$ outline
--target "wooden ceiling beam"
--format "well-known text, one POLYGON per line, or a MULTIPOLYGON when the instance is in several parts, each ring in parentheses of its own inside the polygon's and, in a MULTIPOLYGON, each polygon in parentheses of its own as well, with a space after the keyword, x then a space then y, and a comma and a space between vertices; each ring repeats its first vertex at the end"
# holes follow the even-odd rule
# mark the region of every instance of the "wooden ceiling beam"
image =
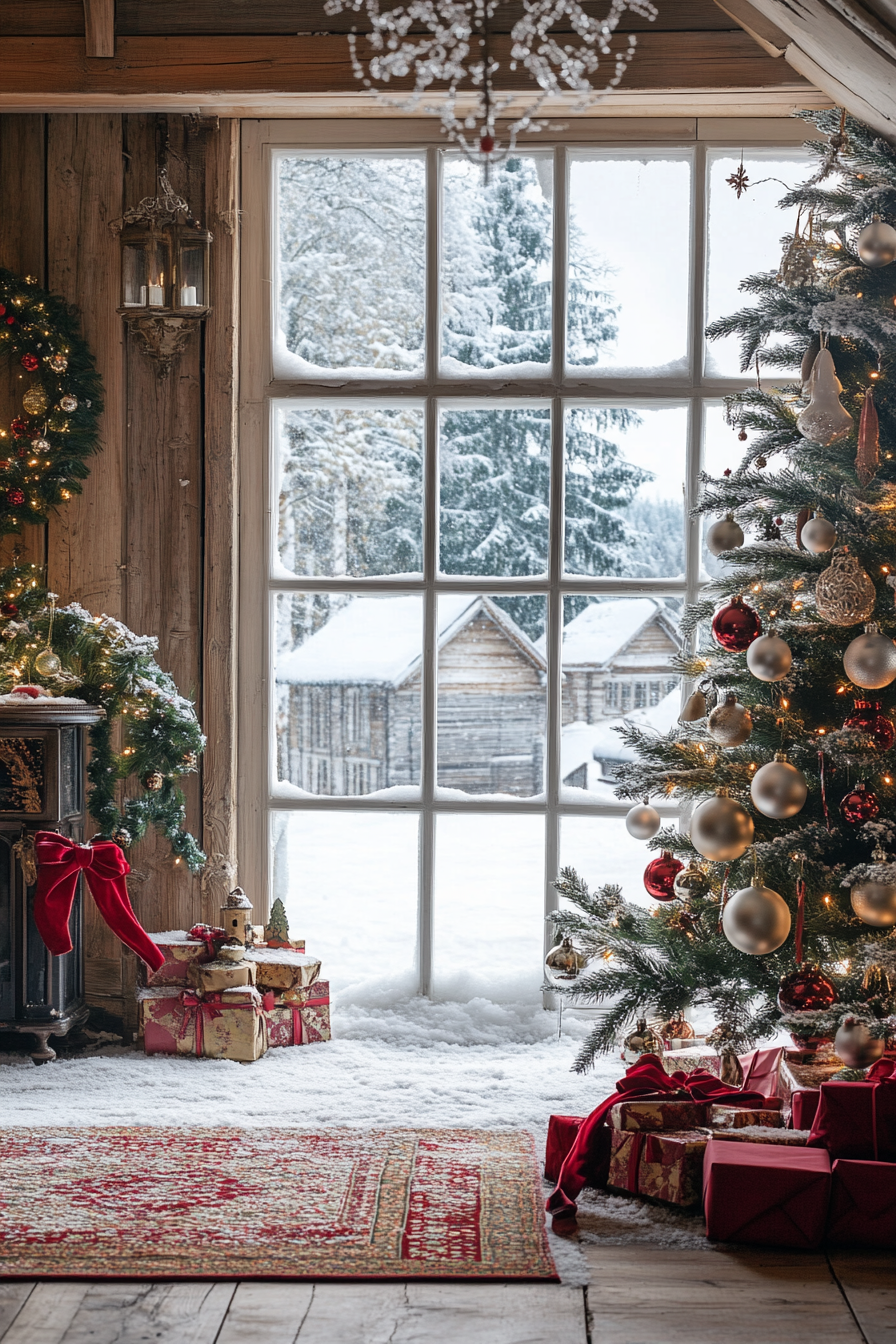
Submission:
MULTIPOLYGON (((0 100, 8 106, 12 96, 25 94, 51 99, 53 95, 144 96, 151 100, 153 94, 207 95, 222 93, 360 93, 360 85, 353 75, 346 37, 329 35, 287 37, 118 38, 114 59, 85 57, 83 41, 73 38, 5 37, 0 68, 0 100)), ((641 90, 762 90, 807 87, 784 64, 761 53, 747 33, 735 32, 643 33, 622 84, 622 92, 641 90)), ((506 68, 510 53, 510 39, 499 37, 494 42, 494 53, 506 68)), ((512 87, 524 91, 532 85, 514 75, 512 87)))
POLYGON ((85 45, 87 58, 108 59, 115 56, 115 0, 83 0, 85 28, 85 45))

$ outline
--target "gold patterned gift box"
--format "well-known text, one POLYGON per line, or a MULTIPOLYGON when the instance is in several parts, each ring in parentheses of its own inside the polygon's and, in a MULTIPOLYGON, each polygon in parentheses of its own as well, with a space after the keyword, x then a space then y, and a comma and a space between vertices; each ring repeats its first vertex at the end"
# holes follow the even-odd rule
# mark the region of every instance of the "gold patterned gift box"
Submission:
POLYGON ((678 1132, 610 1130, 611 1147, 608 1186, 685 1208, 693 1207, 701 1202, 703 1161, 706 1145, 713 1133, 704 1129, 691 1129, 678 1132))
POLYGON ((749 1125, 739 1128, 714 1130, 712 1137, 722 1140, 755 1144, 767 1144, 797 1146, 806 1146, 810 1131, 779 1128, 772 1128, 756 1125, 749 1125))
POLYGON ((189 985, 204 995, 236 988, 256 985, 256 964, 246 959, 234 962, 221 959, 200 964, 194 962, 189 969, 189 985))
POLYGON ((246 959, 254 964, 256 969, 256 985, 263 991, 270 989, 279 993, 296 988, 305 989, 317 982, 321 971, 321 961, 297 950, 271 947, 257 947, 247 950, 246 959))
POLYGON ((719 1078, 721 1070, 721 1056, 705 1046, 698 1046, 675 1051, 666 1051, 662 1057, 663 1069, 670 1075, 679 1071, 687 1073, 698 1071, 705 1071, 719 1078))
POLYGON ((682 1099, 676 1100, 632 1101, 619 1103, 610 1110, 608 1123, 612 1129, 635 1131, 677 1131, 702 1127, 706 1122, 707 1104, 682 1099))
POLYGON ((199 940, 190 939, 184 931, 149 935, 166 959, 164 963, 157 971, 151 971, 144 962, 138 960, 138 975, 142 986, 149 987, 174 986, 183 987, 188 982, 191 965, 210 961, 210 955, 206 944, 199 940))
POLYGON ((145 1053, 228 1059, 244 1062, 254 1061, 264 1054, 268 1045, 267 1025, 259 992, 252 985, 202 995, 194 990, 171 987, 151 988, 138 991, 141 1031, 145 1053))
POLYGON ((784 1116, 782 1110, 718 1105, 710 1105, 708 1109, 707 1122, 713 1130, 735 1130, 750 1126, 757 1126, 779 1130, 784 1127, 784 1116))
POLYGON ((184 1015, 182 990, 175 986, 158 986, 137 989, 138 1013, 138 1036, 143 1042, 145 1054, 195 1055, 195 1029, 183 1032, 184 1015))
POLYGON ((269 992, 264 995, 263 1002, 271 1047, 301 1045, 324 1042, 331 1040, 329 982, 320 980, 304 989, 293 989, 279 995, 269 992))

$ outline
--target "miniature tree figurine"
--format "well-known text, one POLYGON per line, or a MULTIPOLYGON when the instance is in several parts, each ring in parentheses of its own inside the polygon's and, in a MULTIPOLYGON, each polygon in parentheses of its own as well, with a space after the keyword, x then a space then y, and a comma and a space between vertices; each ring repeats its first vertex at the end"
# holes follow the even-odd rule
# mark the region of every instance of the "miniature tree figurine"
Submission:
POLYGON ((277 897, 272 906, 269 919, 264 931, 265 940, 269 946, 286 948, 290 947, 288 920, 282 900, 277 897))

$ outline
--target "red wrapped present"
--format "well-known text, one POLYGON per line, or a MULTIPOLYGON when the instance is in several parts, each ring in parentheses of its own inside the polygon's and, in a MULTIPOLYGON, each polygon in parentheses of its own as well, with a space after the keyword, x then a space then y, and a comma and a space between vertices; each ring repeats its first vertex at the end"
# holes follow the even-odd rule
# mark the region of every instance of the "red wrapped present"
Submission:
POLYGON ((701 1194, 703 1157, 710 1135, 708 1131, 696 1129, 679 1132, 611 1130, 608 1186, 684 1207, 692 1207, 700 1202, 701 1194))
POLYGON ((794 1129, 803 1130, 810 1130, 814 1122, 820 1099, 820 1088, 798 1088, 791 1093, 791 1125, 794 1129))
POLYGON ((783 1127, 783 1113, 779 1107, 768 1107, 756 1108, 719 1105, 713 1105, 708 1108, 706 1121, 713 1130, 726 1130, 739 1129, 749 1126, 758 1126, 768 1128, 779 1129, 783 1127))
POLYGON ((838 1159, 833 1163, 831 1199, 825 1243, 832 1246, 871 1247, 892 1250, 896 1245, 896 1164, 879 1162, 838 1159))
POLYGON ((562 1164, 574 1141, 584 1118, 560 1115, 550 1115, 548 1125, 544 1166, 544 1177, 552 1182, 557 1180, 562 1164))
POLYGON ((209 952, 207 943, 198 938, 193 938, 183 931, 149 934, 150 939, 156 944, 165 958, 163 965, 153 972, 142 962, 138 962, 138 974, 144 987, 175 986, 184 986, 188 980, 190 964, 208 962, 213 954, 209 952))
POLYGON ((249 986, 201 995, 189 989, 179 990, 175 987, 140 990, 138 995, 145 1053, 227 1058, 247 1062, 260 1058, 267 1048, 267 1028, 261 1004, 261 997, 254 987, 249 986))
POLYGON ((782 1046, 756 1050, 739 1057, 744 1076, 742 1086, 745 1090, 760 1091, 768 1098, 777 1097, 779 1092, 779 1073, 783 1050, 782 1046))
POLYGON ((809 1146, 826 1148, 832 1159, 843 1158, 855 1160, 896 1162, 896 1077, 883 1075, 890 1068, 889 1061, 880 1061, 875 1067, 880 1073, 861 1082, 828 1082, 821 1085, 818 1109, 812 1125, 809 1146))
POLYGON ((331 1040, 329 982, 320 980, 304 989, 294 988, 276 996, 271 990, 263 995, 263 1005, 271 1047, 301 1045, 324 1042, 331 1040))
POLYGON ((825 1150, 731 1142, 714 1136, 707 1145, 703 1169, 703 1195, 708 1237, 716 1240, 813 1250, 822 1243, 831 1185, 830 1161, 825 1150))
POLYGON ((673 1130, 678 1131, 700 1127, 705 1123, 707 1105, 688 1099, 681 1100, 621 1102, 611 1109, 608 1119, 609 1128, 623 1130, 666 1131, 673 1130))
POLYGON ((173 985, 138 990, 139 1035, 143 1038, 145 1054, 196 1055, 195 1031, 182 1032, 184 1017, 181 990, 173 985))

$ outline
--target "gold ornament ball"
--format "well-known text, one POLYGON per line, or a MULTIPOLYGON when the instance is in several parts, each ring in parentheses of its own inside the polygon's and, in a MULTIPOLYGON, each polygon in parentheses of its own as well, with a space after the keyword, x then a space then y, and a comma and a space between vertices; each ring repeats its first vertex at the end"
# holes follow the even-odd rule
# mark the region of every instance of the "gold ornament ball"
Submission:
POLYGON ((779 753, 774 760, 761 767, 753 777, 750 790, 752 802, 759 812, 772 819, 785 819, 794 816, 801 811, 806 801, 808 791, 806 781, 801 771, 787 761, 786 757, 779 753))
POLYGON ((896 644, 880 633, 877 623, 869 622, 865 627, 864 633, 851 641, 843 655, 844 670, 854 684, 865 689, 880 689, 888 685, 896 679, 896 644))
POLYGON ((882 220, 878 214, 874 214, 871 223, 865 226, 859 235, 857 249, 859 258, 865 266, 874 269, 890 265, 896 258, 896 229, 882 220))
POLYGON ((857 917, 870 926, 883 928, 896 924, 896 884, 892 884, 873 880, 867 880, 851 886, 850 897, 852 907, 857 917))
POLYGON ((78 407, 78 401, 76 397, 70 394, 62 396, 59 404, 61 409, 67 413, 73 413, 78 407))
POLYGON ((727 939, 735 948, 749 955, 766 955, 778 949, 787 939, 791 926, 791 913, 786 903, 778 893, 763 885, 756 884, 739 890, 728 900, 722 915, 722 928, 727 939))
POLYGON ((26 391, 23 397, 23 407, 28 414, 37 416, 42 414, 46 411, 48 404, 48 399, 43 389, 38 386, 34 386, 26 391))
POLYGON ((60 658, 50 649, 44 649, 35 657, 34 664, 34 669, 39 675, 46 676, 54 676, 61 670, 62 664, 60 658))
POLYGON ((741 857, 753 841, 754 831, 753 821, 745 809, 737 802, 724 794, 720 794, 712 798, 707 799, 696 808, 692 816, 690 828, 690 837, 694 846, 703 857, 715 862, 731 862, 741 857))
POLYGON ((662 1042, 652 1028, 647 1025, 646 1019, 638 1019, 635 1030, 626 1036, 623 1043, 623 1059, 629 1063, 635 1063, 644 1053, 650 1053, 662 1056, 663 1052, 662 1042))
POLYGON ((881 1058, 886 1047, 885 1038, 872 1036, 867 1024, 859 1018, 850 1015, 844 1018, 835 1036, 834 1043, 835 1052, 846 1068, 863 1069, 867 1068, 881 1058))
POLYGON ((777 682, 787 676, 791 669, 793 660, 790 648, 785 641, 776 634, 771 633, 759 637, 748 646, 746 661, 749 671, 759 680, 766 682, 777 682))
POLYGON ((830 567, 819 576, 816 586, 815 598, 818 614, 825 620, 836 625, 852 625, 869 620, 873 612, 876 599, 876 590, 869 576, 855 557, 845 554, 834 558, 830 567))
POLYGON ((709 714, 707 724, 709 733, 715 741, 724 747, 732 748, 743 744, 751 735, 753 724, 749 711, 739 702, 733 693, 729 693, 722 704, 718 706, 709 714))
POLYGON ((160 771, 154 771, 147 776, 144 781, 146 787, 149 791, 156 792, 160 791, 164 784, 164 777, 160 771))

